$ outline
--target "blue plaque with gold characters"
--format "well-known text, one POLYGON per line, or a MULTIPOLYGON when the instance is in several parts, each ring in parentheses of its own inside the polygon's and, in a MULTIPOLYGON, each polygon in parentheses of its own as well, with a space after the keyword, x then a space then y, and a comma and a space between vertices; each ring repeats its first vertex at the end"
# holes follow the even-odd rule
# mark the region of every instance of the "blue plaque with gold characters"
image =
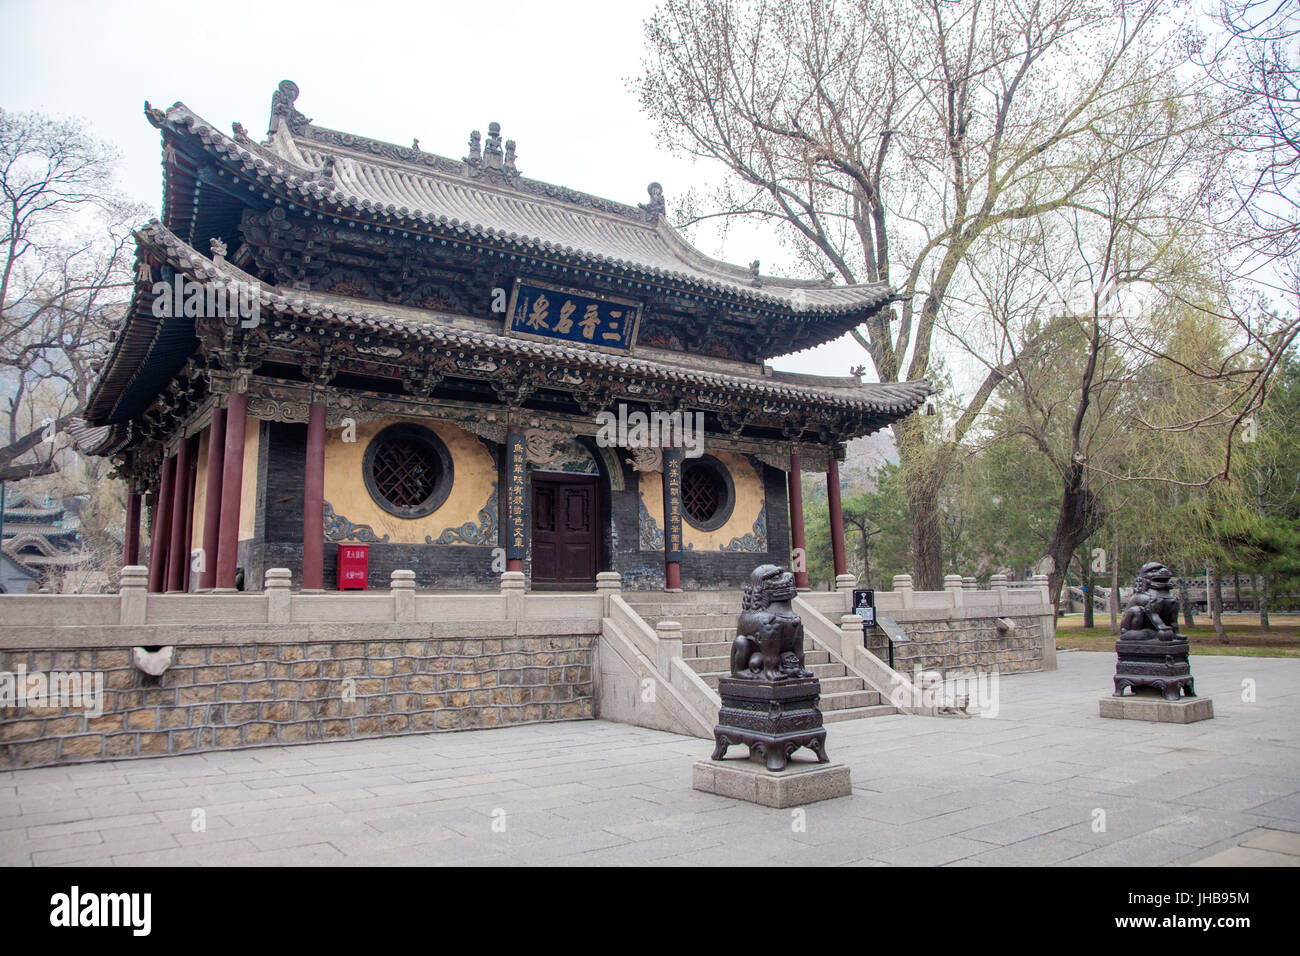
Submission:
POLYGON ((505 327, 507 334, 626 353, 634 345, 640 317, 641 304, 633 301, 584 293, 530 281, 516 280, 511 294, 505 327))

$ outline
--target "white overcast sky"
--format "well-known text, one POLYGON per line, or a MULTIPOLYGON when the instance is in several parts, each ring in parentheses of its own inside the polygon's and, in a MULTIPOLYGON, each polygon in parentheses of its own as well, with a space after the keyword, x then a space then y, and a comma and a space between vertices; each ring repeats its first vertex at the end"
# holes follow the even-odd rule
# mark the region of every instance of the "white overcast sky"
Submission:
MULTIPOLYGON (((141 113, 144 100, 162 109, 179 100, 223 131, 239 120, 259 140, 265 132, 271 96, 280 79, 293 79, 302 90, 296 106, 320 125, 405 145, 418 137, 422 149, 452 157, 464 156, 469 132, 499 120, 505 137, 518 141, 518 166, 525 175, 629 203, 645 202, 648 182, 660 181, 668 198, 718 176, 718 170, 673 158, 656 144, 654 120, 642 113, 628 81, 639 72, 643 48, 642 22, 654 10, 653 0, 506 0, 406 3, 389 0, 291 2, 228 0, 212 3, 169 3, 156 0, 0 0, 0 106, 84 119, 94 135, 122 151, 122 187, 157 213, 161 194, 160 139, 141 113)), ((776 238, 756 228, 733 228, 726 243, 701 235, 702 251, 743 265, 758 257, 766 273, 789 274, 776 238)), ((869 364, 859 346, 848 339, 773 362, 779 369, 844 375, 853 364, 869 364)))

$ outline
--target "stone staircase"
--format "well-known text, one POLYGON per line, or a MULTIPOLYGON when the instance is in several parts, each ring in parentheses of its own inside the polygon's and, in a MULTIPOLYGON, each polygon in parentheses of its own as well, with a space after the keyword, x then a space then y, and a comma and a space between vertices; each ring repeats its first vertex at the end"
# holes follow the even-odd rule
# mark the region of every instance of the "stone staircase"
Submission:
MULTIPOLYGON (((736 634, 736 624, 741 611, 741 591, 712 591, 677 593, 624 591, 621 597, 652 628, 664 620, 677 621, 681 626, 683 658, 713 691, 717 692, 719 678, 729 674, 731 646, 736 634)), ((830 654, 809 637, 805 637, 805 664, 821 681, 821 709, 825 723, 899 713, 896 708, 882 702, 880 694, 869 688, 862 679, 849 673, 843 664, 832 661, 830 654)))

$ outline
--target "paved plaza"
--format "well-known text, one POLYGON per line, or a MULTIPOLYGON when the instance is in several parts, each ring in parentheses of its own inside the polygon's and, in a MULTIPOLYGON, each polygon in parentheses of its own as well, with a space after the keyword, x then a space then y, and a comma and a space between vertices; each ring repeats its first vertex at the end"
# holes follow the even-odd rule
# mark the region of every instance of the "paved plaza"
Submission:
POLYGON ((585 721, 19 771, 0 774, 0 865, 555 864, 1099 865, 1200 863, 1297 865, 1300 859, 1300 659, 1195 657, 1197 691, 1214 699, 1215 719, 1186 726, 1100 719, 1097 700, 1109 688, 1113 654, 1061 653, 1059 670, 1002 679, 997 718, 884 717, 829 725, 828 750, 853 770, 853 795, 797 811, 769 809, 691 790, 691 763, 710 754, 710 742, 601 721, 585 721), (1253 682, 1254 702, 1242 700, 1253 682))

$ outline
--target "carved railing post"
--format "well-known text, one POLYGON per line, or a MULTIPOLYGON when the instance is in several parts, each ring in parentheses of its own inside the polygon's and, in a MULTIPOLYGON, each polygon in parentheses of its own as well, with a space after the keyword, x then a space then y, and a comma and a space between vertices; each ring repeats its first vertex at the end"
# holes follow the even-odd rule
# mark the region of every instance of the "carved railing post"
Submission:
POLYGON ((390 576, 390 588, 393 599, 394 615, 394 621, 401 622, 410 622, 416 620, 415 595, 415 573, 411 570, 394 570, 390 576))

